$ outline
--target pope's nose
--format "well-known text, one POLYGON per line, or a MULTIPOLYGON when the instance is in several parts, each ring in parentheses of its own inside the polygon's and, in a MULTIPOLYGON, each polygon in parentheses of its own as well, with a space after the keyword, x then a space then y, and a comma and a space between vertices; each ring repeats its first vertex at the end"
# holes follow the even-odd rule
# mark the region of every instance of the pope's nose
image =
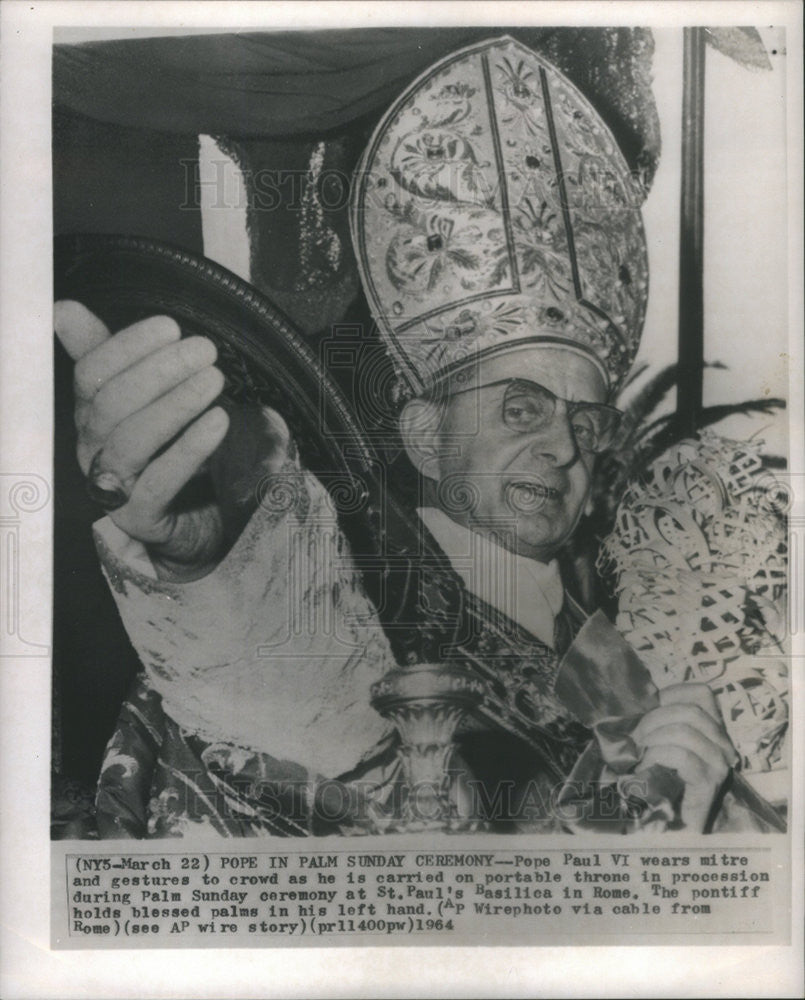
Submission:
POLYGON ((572 466, 580 456, 574 433, 567 414, 566 408, 559 404, 550 422, 537 433, 530 445, 530 451, 533 457, 543 461, 548 460, 553 466, 564 467, 572 466))

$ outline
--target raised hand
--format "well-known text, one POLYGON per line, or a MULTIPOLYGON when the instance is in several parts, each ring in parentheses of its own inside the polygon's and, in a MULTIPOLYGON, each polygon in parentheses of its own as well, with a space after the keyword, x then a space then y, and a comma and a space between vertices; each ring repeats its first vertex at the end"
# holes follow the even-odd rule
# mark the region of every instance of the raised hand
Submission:
MULTIPOLYGON (((180 338, 180 329, 174 320, 160 315, 134 324, 112 337, 103 323, 80 303, 62 300, 55 305, 54 324, 57 335, 75 363, 75 418, 78 431, 77 458, 84 474, 120 484, 122 501, 108 516, 128 535, 144 543, 160 577, 187 581, 204 575, 218 564, 231 540, 224 529, 221 505, 208 477, 199 476, 226 436, 231 421, 222 407, 213 405, 224 385, 223 374, 215 367, 216 349, 211 341, 203 337, 180 338)), ((283 462, 288 442, 265 411, 260 415, 261 431, 272 464, 283 462)), ((245 517, 251 510, 247 497, 239 506, 245 517)))

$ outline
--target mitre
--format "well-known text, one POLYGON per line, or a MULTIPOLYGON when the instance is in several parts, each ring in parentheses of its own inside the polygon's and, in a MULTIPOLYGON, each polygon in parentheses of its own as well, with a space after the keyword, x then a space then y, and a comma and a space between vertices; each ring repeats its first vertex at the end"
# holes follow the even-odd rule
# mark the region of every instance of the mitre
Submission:
POLYGON ((366 295, 399 377, 402 398, 423 394, 482 367, 496 378, 531 377, 546 384, 545 369, 570 355, 587 360, 600 375, 605 393, 614 394, 634 361, 644 320, 648 286, 647 252, 640 211, 643 195, 608 127, 580 91, 550 63, 508 36, 472 45, 444 58, 416 79, 389 109, 376 128, 358 169, 351 202, 352 237, 366 295))

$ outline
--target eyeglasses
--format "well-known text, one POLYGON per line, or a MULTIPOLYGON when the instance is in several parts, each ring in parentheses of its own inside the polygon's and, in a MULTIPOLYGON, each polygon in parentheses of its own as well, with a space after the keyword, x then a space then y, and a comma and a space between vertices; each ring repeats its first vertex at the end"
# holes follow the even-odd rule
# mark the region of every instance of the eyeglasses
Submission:
MULTIPOLYGON (((507 428, 515 433, 524 435, 539 432, 548 427, 554 418, 560 398, 544 386, 529 380, 519 379, 508 379, 478 388, 489 388, 502 385, 506 386, 501 408, 501 420, 507 428)), ((567 416, 577 445, 580 450, 591 453, 601 453, 610 447, 623 418, 622 412, 616 408, 605 404, 561 400, 564 404, 567 416)), ((469 386, 451 394, 458 395, 477 387, 469 386)))
MULTIPOLYGON (((559 398, 547 388, 531 381, 515 379, 507 382, 501 410, 503 422, 508 429, 519 434, 529 434, 538 432, 548 427, 554 418, 559 398)), ((614 407, 599 403, 564 401, 566 414, 579 449, 594 453, 603 452, 611 445, 622 419, 622 413, 614 407)))

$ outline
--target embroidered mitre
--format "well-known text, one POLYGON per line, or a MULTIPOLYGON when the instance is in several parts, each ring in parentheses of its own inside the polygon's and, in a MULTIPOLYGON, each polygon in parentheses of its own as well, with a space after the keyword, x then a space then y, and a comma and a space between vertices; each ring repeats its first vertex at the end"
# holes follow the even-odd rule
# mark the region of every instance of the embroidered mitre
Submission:
POLYGON ((648 282, 647 254, 640 212, 643 194, 609 129, 583 95, 550 63, 511 38, 502 37, 470 46, 441 60, 413 82, 382 118, 364 155, 353 190, 351 213, 352 235, 367 297, 400 379, 400 398, 421 394, 477 361, 494 358, 507 377, 517 375, 546 348, 579 353, 594 363, 610 393, 620 385, 636 354, 645 314, 648 282))

